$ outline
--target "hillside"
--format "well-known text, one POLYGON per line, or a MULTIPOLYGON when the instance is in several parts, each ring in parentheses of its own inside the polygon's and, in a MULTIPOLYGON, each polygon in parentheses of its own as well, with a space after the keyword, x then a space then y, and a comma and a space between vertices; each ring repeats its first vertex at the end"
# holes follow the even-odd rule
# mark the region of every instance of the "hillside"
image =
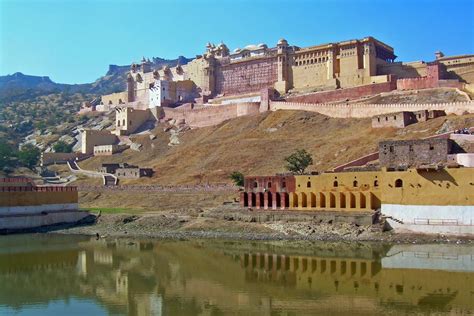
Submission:
MULTIPOLYGON (((23 138, 34 132, 50 130, 54 135, 56 130, 63 131, 72 129, 63 125, 81 120, 77 118, 76 114, 82 103, 101 95, 125 90, 126 80, 126 73, 130 69, 130 65, 119 66, 110 64, 107 73, 92 83, 84 84, 66 84, 56 83, 46 76, 30 76, 18 72, 12 75, 0 76, 0 137, 16 145, 22 142, 23 138)), ((179 63, 183 65, 192 60, 181 56, 176 59, 169 60, 160 58, 153 58, 153 67, 159 68, 165 65, 174 66, 179 63)), ((57 138, 66 135, 58 133, 57 138)))
POLYGON ((151 179, 132 180, 122 181, 122 183, 135 183, 184 184, 229 182, 228 175, 233 171, 241 171, 247 175, 269 175, 285 171, 283 159, 296 149, 303 148, 313 154, 314 164, 310 170, 326 170, 377 150, 378 141, 385 139, 401 139, 420 138, 434 134, 441 129, 451 129, 474 125, 474 115, 440 117, 431 121, 415 124, 403 129, 371 129, 371 119, 344 119, 330 118, 319 114, 300 111, 279 111, 266 113, 253 117, 242 117, 225 122, 217 126, 190 130, 179 136, 181 144, 175 147, 168 147, 169 134, 163 131, 163 123, 152 132, 158 137, 151 141, 148 135, 138 136, 134 139, 144 145, 144 150, 137 152, 131 150, 109 157, 95 157, 79 163, 85 169, 96 169, 102 162, 125 162, 145 167, 153 167, 156 173, 151 179))

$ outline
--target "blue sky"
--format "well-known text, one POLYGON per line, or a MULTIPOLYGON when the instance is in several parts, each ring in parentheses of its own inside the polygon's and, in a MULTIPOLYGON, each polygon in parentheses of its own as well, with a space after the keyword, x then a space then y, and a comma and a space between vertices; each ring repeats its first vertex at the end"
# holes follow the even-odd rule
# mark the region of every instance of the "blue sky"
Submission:
POLYGON ((303 1, 299 0, 170 1, 56 0, 0 0, 0 75, 11 74, 18 71, 26 74, 50 76, 53 81, 64 83, 81 83, 92 82, 106 72, 109 64, 127 64, 145 57, 175 58, 180 55, 192 57, 203 52, 206 43, 223 41, 232 49, 250 44, 266 43, 271 47, 283 36, 293 45, 306 46, 363 37, 371 35, 394 47, 399 61, 432 60, 437 49, 448 55, 463 54, 474 54, 474 0, 370 0, 303 1))

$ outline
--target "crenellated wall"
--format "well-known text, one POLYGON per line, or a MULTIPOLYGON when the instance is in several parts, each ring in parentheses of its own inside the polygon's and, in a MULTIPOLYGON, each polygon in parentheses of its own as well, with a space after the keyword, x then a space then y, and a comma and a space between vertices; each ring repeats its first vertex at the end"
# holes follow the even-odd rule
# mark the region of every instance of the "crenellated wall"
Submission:
POLYGON ((272 111, 281 110, 302 110, 311 112, 315 112, 332 117, 345 118, 364 118, 382 114, 406 111, 433 110, 444 110, 448 114, 455 114, 460 115, 464 113, 474 113, 474 101, 443 103, 415 104, 331 104, 317 104, 305 103, 289 102, 271 101, 270 108, 272 111))

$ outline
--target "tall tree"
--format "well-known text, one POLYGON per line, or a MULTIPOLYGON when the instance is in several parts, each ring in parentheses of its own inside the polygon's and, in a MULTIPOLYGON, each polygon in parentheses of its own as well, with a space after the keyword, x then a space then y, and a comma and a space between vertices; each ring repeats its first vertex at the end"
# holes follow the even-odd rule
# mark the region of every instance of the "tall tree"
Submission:
POLYGON ((20 163, 24 166, 30 168, 28 169, 32 169, 38 164, 40 157, 40 149, 30 144, 26 145, 22 146, 21 150, 18 153, 18 159, 20 163))
POLYGON ((298 149, 298 150, 289 156, 284 159, 285 160, 287 164, 286 165, 287 170, 295 174, 300 174, 298 175, 304 174, 307 167, 313 164, 313 160, 311 156, 306 150, 302 149, 298 149))

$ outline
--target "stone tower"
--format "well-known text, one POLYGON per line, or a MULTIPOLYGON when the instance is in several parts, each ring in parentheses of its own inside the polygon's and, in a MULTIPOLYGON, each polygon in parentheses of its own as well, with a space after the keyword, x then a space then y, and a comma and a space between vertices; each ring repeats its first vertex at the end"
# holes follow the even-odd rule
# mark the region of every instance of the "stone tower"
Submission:
POLYGON ((290 85, 289 82, 288 70, 289 68, 288 61, 289 63, 289 49, 288 42, 284 39, 280 39, 277 44, 277 62, 278 74, 277 81, 274 86, 277 91, 282 94, 286 93, 288 90, 290 85))

